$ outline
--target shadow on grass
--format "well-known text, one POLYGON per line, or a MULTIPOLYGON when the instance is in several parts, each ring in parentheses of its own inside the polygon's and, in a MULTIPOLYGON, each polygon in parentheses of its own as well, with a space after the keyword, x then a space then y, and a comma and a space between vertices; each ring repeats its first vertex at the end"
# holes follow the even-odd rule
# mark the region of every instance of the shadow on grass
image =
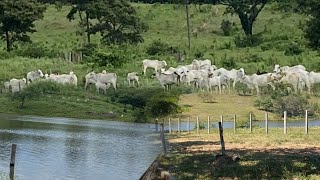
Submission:
POLYGON ((210 146, 219 145, 219 142, 189 141, 190 142, 176 143, 171 144, 175 151, 167 157, 163 159, 162 164, 172 173, 173 173, 176 179, 236 179, 292 179, 296 178, 301 179, 320 179, 320 158, 319 149, 315 148, 303 148, 295 149, 283 148, 267 150, 259 149, 260 150, 234 149, 227 151, 227 155, 237 154, 241 157, 240 161, 222 164, 220 162, 218 168, 215 162, 215 157, 220 151, 208 151, 197 150, 188 151, 187 147, 199 145, 208 145, 210 146))

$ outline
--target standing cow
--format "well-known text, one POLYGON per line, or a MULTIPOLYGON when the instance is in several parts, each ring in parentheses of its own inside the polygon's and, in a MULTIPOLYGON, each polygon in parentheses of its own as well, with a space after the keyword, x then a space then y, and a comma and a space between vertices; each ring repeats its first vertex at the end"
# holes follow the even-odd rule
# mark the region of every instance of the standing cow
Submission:
POLYGON ((44 75, 43 73, 39 68, 38 70, 32 71, 27 73, 27 80, 26 78, 27 84, 28 84, 32 82, 36 81, 36 80, 41 78, 45 76, 44 75))
POLYGON ((155 71, 156 72, 167 66, 167 65, 166 61, 162 60, 164 61, 154 60, 145 59, 141 62, 143 62, 143 72, 145 76, 146 74, 146 70, 149 66, 149 68, 153 68, 155 71))

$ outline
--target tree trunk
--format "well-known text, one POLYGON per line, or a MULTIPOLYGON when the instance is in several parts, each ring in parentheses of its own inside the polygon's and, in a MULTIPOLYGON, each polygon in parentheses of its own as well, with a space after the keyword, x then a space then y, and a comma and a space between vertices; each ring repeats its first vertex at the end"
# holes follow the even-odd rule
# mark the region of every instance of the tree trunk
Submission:
POLYGON ((7 50, 9 53, 11 50, 10 36, 9 31, 6 31, 5 34, 6 38, 7 50))
POLYGON ((253 33, 252 31, 253 27, 253 22, 248 19, 250 18, 246 17, 248 16, 242 13, 239 13, 239 17, 241 22, 242 27, 247 37, 251 37, 253 33))
POLYGON ((87 30, 86 28, 87 34, 87 41, 89 45, 91 41, 90 36, 90 32, 89 17, 89 13, 86 13, 86 26, 87 30))

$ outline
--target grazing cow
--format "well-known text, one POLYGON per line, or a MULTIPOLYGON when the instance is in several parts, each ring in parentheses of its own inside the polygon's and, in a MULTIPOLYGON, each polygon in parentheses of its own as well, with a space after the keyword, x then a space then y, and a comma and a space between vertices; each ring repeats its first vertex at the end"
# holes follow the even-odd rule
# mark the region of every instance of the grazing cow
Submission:
POLYGON ((211 91, 213 86, 214 87, 217 86, 219 91, 219 94, 222 94, 222 86, 224 86, 228 88, 229 90, 229 78, 227 76, 224 75, 220 76, 214 76, 210 78, 209 79, 209 87, 211 91))
POLYGON ((260 92, 259 87, 263 87, 269 85, 274 89, 276 89, 275 88, 272 83, 270 78, 269 78, 271 75, 271 73, 267 73, 269 74, 264 74, 260 75, 254 74, 250 76, 248 75, 243 76, 241 80, 243 83, 247 84, 248 88, 251 89, 256 89, 257 95, 260 95, 260 92))
POLYGON ((8 81, 4 82, 4 87, 3 92, 6 93, 10 92, 10 83, 11 82, 8 81))
POLYGON ((309 75, 309 79, 311 84, 320 83, 320 73, 317 73, 313 71, 312 71, 307 75, 309 75))
POLYGON ((164 90, 165 91, 171 89, 171 85, 176 84, 177 84, 177 76, 178 78, 177 74, 174 73, 170 74, 165 74, 158 72, 154 72, 156 73, 152 75, 157 78, 159 80, 160 84, 164 90))
POLYGON ((100 93, 100 89, 101 89, 105 92, 103 93, 106 94, 106 90, 111 86, 110 83, 107 84, 99 82, 96 82, 95 84, 96 90, 98 94, 100 93))
POLYGON ((223 75, 229 78, 229 83, 230 85, 232 80, 233 82, 233 89, 235 89, 235 87, 236 83, 240 81, 245 75, 245 72, 243 68, 237 69, 239 70, 233 69, 229 71, 223 68, 220 68, 214 72, 214 74, 223 75))
POLYGON ((134 87, 135 85, 135 81, 139 87, 140 86, 139 81, 139 77, 137 72, 130 72, 132 73, 128 73, 127 78, 127 80, 130 87, 131 85, 131 81, 133 84, 134 87))
POLYGON ((149 66, 149 68, 153 68, 155 71, 156 73, 158 70, 162 70, 161 69, 166 67, 167 65, 166 61, 162 60, 164 61, 154 60, 145 59, 141 62, 143 62, 143 71, 145 76, 146 74, 146 70, 149 66))
POLYGON ((26 87, 27 82, 26 79, 27 78, 17 79, 14 78, 10 80, 9 83, 10 83, 11 91, 12 93, 19 92, 25 87, 26 87))
MULTIPOLYGON (((311 93, 311 82, 309 77, 309 73, 307 71, 299 69, 292 69, 294 70, 289 70, 283 73, 282 72, 284 81, 288 81, 288 84, 292 84, 294 88, 295 92, 301 92, 306 86, 309 94, 311 93), (295 84, 296 82, 291 83, 290 81, 292 78, 292 76, 298 76, 299 80, 299 81, 296 89, 295 86, 296 86, 295 84), (286 76, 289 76, 287 79, 286 76)), ((294 80, 295 82, 295 77, 294 80)))
POLYGON ((85 77, 85 89, 87 89, 87 86, 90 84, 96 84, 98 82, 107 84, 110 83, 113 87, 115 91, 117 88, 117 75, 114 73, 109 73, 103 74, 105 73, 100 73, 96 74, 95 72, 89 72, 85 77))
POLYGON ((36 81, 36 80, 41 78, 45 76, 44 75, 43 73, 39 68, 38 70, 32 71, 27 73, 27 83, 30 83, 36 81))
POLYGON ((280 73, 293 70, 301 70, 305 71, 307 69, 302 65, 296 65, 291 67, 287 66, 280 67, 280 66, 279 64, 275 64, 274 67, 274 68, 273 72, 276 73, 280 73))
POLYGON ((69 74, 63 74, 59 75, 53 74, 48 75, 48 74, 45 75, 45 79, 49 80, 62 84, 68 84, 77 86, 77 81, 78 81, 77 77, 72 70, 69 74))
POLYGON ((211 67, 211 60, 207 59, 203 60, 199 60, 195 59, 192 61, 193 68, 191 69, 196 70, 200 70, 201 66, 206 65, 210 65, 211 67))

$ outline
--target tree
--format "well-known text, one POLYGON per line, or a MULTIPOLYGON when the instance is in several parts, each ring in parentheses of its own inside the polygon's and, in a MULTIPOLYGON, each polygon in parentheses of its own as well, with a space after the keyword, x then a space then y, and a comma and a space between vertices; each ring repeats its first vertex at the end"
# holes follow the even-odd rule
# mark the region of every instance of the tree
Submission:
POLYGON ((30 36, 26 33, 32 33, 37 31, 34 28, 34 21, 38 20, 43 18, 43 12, 45 11, 45 7, 39 3, 35 0, 0 0, 0 30, 1 38, 6 41, 6 47, 7 51, 12 50, 13 44, 18 41, 27 42, 31 42, 30 36))
POLYGON ((319 12, 320 6, 320 2, 315 1, 311 1, 314 3, 310 3, 309 6, 310 8, 308 12, 312 16, 309 21, 308 21, 306 30, 305 31, 306 35, 304 36, 309 39, 310 43, 310 46, 314 48, 320 48, 320 10, 319 12))
POLYGON ((141 33, 147 29, 146 25, 140 22, 140 21, 136 15, 135 9, 125 0, 97 0, 93 1, 87 0, 80 1, 73 1, 73 6, 66 18, 71 20, 75 19, 75 15, 78 13, 80 20, 80 26, 85 27, 85 32, 87 35, 87 41, 89 44, 91 40, 90 35, 100 32, 102 36, 102 42, 107 43, 105 44, 115 43, 119 44, 124 43, 135 43, 142 42, 143 40, 141 33))
POLYGON ((262 10, 266 4, 269 0, 221 0, 221 4, 226 5, 228 6, 226 10, 226 13, 237 14, 240 20, 243 29, 245 34, 247 37, 251 37, 253 33, 253 24, 255 21, 258 15, 262 10))

